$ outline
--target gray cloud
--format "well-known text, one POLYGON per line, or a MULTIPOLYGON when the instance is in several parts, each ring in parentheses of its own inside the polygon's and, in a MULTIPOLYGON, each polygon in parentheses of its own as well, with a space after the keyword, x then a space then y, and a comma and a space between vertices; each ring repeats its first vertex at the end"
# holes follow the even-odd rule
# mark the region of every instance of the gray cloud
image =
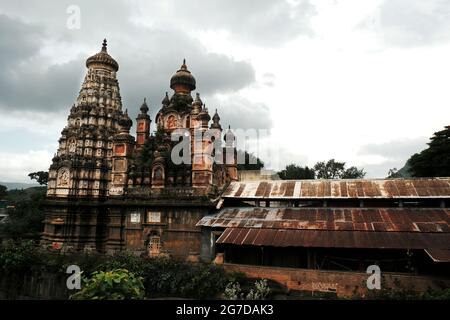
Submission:
POLYGON ((371 29, 377 33, 386 45, 402 47, 411 47, 427 45, 450 41, 450 2, 446 0, 389 0, 381 3, 377 13, 372 17, 363 22, 362 27, 371 29))
POLYGON ((403 167, 410 156, 426 148, 426 143, 430 140, 426 137, 416 137, 418 138, 404 139, 397 139, 389 142, 377 144, 375 143, 368 144, 361 147, 358 152, 359 155, 370 155, 383 157, 385 160, 377 164, 363 164, 360 166, 365 168, 369 178, 382 178, 387 176, 389 169, 395 168, 399 169, 403 167))
MULTIPOLYGON (((0 109, 48 111, 66 110, 75 99, 85 72, 84 62, 88 55, 96 53, 104 36, 103 29, 94 24, 93 17, 97 17, 95 9, 90 15, 88 10, 82 10, 82 25, 83 33, 76 32, 72 33, 62 26, 49 33, 43 26, 35 23, 20 21, 4 15, 0 15, 0 46, 4 71, 0 76, 0 109), (49 39, 66 44, 69 49, 71 44, 90 47, 95 43, 95 50, 64 64, 52 64, 39 54, 43 40, 49 39)), ((187 58, 189 67, 197 79, 199 91, 205 94, 233 92, 249 85, 255 81, 254 69, 248 62, 238 61, 224 55, 206 52, 199 42, 186 34, 175 29, 153 29, 135 25, 126 18, 127 11, 118 10, 111 12, 111 17, 106 14, 99 15, 97 23, 105 20, 107 32, 113 34, 109 39, 109 52, 120 64, 118 76, 120 82, 124 106, 137 111, 143 97, 147 96, 152 104, 158 107, 165 91, 170 91, 169 86, 170 77, 179 67, 183 58, 187 58), (121 14, 121 23, 113 25, 110 21, 121 14)), ((49 21, 49 25, 56 25, 56 21, 49 21)))
POLYGON ((407 159, 415 153, 419 152, 425 148, 426 148, 426 143, 430 140, 426 137, 416 137, 418 138, 406 139, 398 139, 394 140, 384 143, 377 144, 373 143, 362 146, 358 152, 359 155, 376 155, 381 156, 387 159, 396 160, 407 159))
MULTIPOLYGON (((310 24, 310 19, 316 12, 314 7, 309 0, 299 0, 294 3, 285 1, 261 0, 218 0, 214 1, 194 0, 188 2, 179 0, 165 2, 163 6, 168 6, 173 10, 182 9, 183 14, 177 15, 177 19, 197 29, 206 30, 226 30, 232 33, 235 38, 248 43, 252 43, 262 46, 270 46, 279 45, 293 38, 303 35, 311 36, 313 34, 310 24)), ((153 10, 159 5, 150 5, 149 9, 153 10)))
POLYGON ((217 99, 215 96, 202 98, 203 101, 207 106, 212 117, 217 107, 221 120, 222 128, 227 128, 230 124, 232 128, 247 129, 271 129, 273 125, 269 107, 263 103, 258 103, 252 102, 240 95, 232 95, 223 100, 217 99))

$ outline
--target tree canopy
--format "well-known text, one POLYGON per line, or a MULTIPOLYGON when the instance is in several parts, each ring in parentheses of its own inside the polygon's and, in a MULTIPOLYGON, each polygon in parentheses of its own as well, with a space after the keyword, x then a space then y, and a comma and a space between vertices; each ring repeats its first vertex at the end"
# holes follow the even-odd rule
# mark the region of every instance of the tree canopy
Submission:
POLYGON ((317 162, 312 169, 307 166, 303 167, 298 165, 292 164, 288 165, 282 170, 278 174, 281 179, 342 179, 363 178, 365 175, 364 169, 359 169, 354 166, 347 168, 345 162, 336 162, 334 158, 325 162, 317 162))
POLYGON ((49 176, 49 173, 44 171, 40 171, 36 172, 33 172, 28 174, 31 180, 35 180, 41 185, 47 185, 49 176))
POLYGON ((446 126, 445 129, 437 132, 430 138, 430 142, 428 144, 428 148, 420 152, 413 155, 407 162, 410 166, 409 171, 413 177, 446 177, 450 176, 450 126, 446 126))
POLYGON ((237 153, 237 157, 238 161, 241 157, 245 156, 245 162, 244 164, 238 163, 237 165, 237 169, 240 170, 257 170, 261 169, 265 166, 264 165, 263 161, 251 153, 249 153, 246 151, 238 150, 237 153))
POLYGON ((0 185, 0 199, 2 199, 5 195, 6 197, 7 191, 7 187, 3 185, 0 185))
POLYGON ((293 164, 289 164, 284 169, 279 172, 278 173, 279 177, 284 180, 297 179, 314 179, 315 177, 315 173, 313 169, 308 167, 309 166, 303 167, 293 164))

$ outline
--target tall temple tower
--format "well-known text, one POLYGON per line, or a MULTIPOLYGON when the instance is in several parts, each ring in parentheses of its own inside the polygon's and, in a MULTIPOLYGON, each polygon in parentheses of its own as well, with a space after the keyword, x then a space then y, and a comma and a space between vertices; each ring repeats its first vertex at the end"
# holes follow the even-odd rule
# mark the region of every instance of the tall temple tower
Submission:
POLYGON ((53 159, 49 171, 49 179, 47 193, 48 198, 59 202, 63 206, 57 207, 49 207, 46 216, 46 225, 43 238, 44 242, 57 243, 75 243, 80 246, 90 245, 94 246, 99 243, 98 238, 105 235, 98 235, 98 225, 102 223, 105 218, 98 208, 91 205, 106 198, 111 184, 111 174, 114 136, 119 132, 119 121, 123 116, 121 99, 118 81, 115 77, 120 65, 107 53, 107 43, 105 38, 100 52, 90 57, 86 61, 87 71, 76 102, 70 110, 66 127, 62 130, 57 153, 53 159), (89 206, 83 208, 83 201, 90 202, 89 206), (78 200, 78 207, 73 204, 78 200))

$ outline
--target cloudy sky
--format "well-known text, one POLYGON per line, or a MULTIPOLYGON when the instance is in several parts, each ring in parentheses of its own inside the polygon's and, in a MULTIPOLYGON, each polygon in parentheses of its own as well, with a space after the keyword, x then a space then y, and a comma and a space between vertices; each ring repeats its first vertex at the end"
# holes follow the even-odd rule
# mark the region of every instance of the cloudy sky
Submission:
POLYGON ((28 182, 27 173, 38 170, 47 170, 69 111, 77 96, 85 71, 85 58, 99 51, 103 38, 108 38, 108 52, 121 64, 118 74, 123 102, 132 115, 137 113, 143 97, 147 97, 151 110, 155 114, 166 91, 170 91, 169 80, 184 58, 197 80, 197 89, 210 110, 218 109, 224 126, 247 129, 252 128, 265 130, 261 142, 261 158, 277 169, 291 162, 307 165, 332 158, 365 168, 368 177, 385 177, 389 168, 402 166, 410 155, 425 148, 428 137, 450 123, 450 0, 290 0, 235 0, 93 1, 60 0, 50 1, 0 1, 0 181, 28 182), (73 19, 78 8, 80 13, 79 29, 73 19))

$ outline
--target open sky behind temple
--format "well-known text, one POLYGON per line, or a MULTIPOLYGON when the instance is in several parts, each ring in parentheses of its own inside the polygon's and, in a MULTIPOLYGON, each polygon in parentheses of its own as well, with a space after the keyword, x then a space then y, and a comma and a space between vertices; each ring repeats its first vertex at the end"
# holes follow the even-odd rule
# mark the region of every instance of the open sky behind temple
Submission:
POLYGON ((123 105, 134 119, 145 96, 149 104, 153 119, 169 86, 169 78, 179 67, 184 57, 197 82, 197 89, 211 112, 217 107, 223 127, 267 129, 269 133, 261 144, 275 149, 280 161, 272 165, 276 170, 289 163, 308 165, 331 158, 365 168, 368 177, 386 177, 389 168, 402 167, 410 155, 423 149, 431 135, 450 123, 450 0, 301 0, 297 1, 245 0, 85 1, 68 0, 42 1, 0 1, 0 181, 28 182, 28 172, 48 169, 71 106, 75 101, 86 71, 85 62, 87 57, 99 51, 103 38, 108 38, 108 51, 121 65, 118 73, 123 105), (80 29, 67 29, 67 9, 71 4, 80 7, 80 29))

